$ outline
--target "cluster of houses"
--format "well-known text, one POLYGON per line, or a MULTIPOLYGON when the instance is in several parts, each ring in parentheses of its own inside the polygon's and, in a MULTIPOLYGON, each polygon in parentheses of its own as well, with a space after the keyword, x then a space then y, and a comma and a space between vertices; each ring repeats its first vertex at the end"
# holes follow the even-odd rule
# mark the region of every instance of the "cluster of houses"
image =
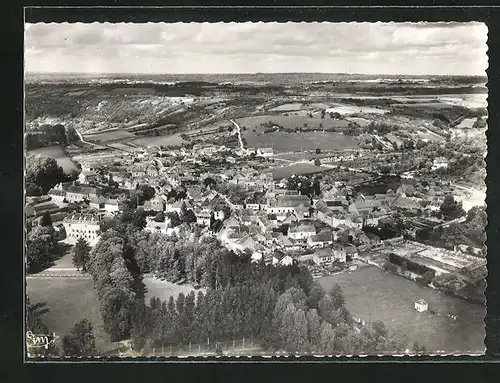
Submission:
MULTIPOLYGON (((79 238, 97 241, 100 220, 107 215, 113 215, 120 211, 121 201, 104 197, 98 191, 99 184, 112 181, 124 192, 137 189, 138 185, 148 185, 154 188, 156 194, 138 208, 163 214, 147 217, 145 230, 154 233, 185 235, 193 234, 193 226, 206 235, 216 236, 227 248, 239 253, 251 253, 253 260, 285 265, 302 260, 311 260, 317 264, 345 262, 365 248, 381 245, 379 237, 361 230, 367 225, 377 226, 397 211, 416 216, 423 211, 438 210, 448 190, 435 184, 416 186, 407 180, 396 190, 382 194, 368 195, 360 194, 351 199, 343 185, 321 185, 321 194, 314 198, 286 189, 287 180, 274 180, 273 174, 253 167, 250 162, 237 167, 227 167, 222 171, 201 165, 204 157, 218 156, 228 158, 235 153, 226 147, 207 144, 197 144, 191 149, 149 149, 122 158, 103 172, 97 172, 93 165, 84 163, 77 182, 59 184, 49 190, 46 212, 57 213, 64 204, 86 202, 85 213, 69 215, 62 220, 68 240, 75 241, 79 238), (242 199, 213 186, 213 182, 246 191, 242 199), (172 212, 180 215, 189 210, 194 217, 191 225, 181 222, 172 222, 172 212)), ((251 149, 260 157, 273 157, 273 148, 251 149)), ((27 216, 41 216, 42 210, 36 210, 36 204, 27 204, 27 216)), ((383 137, 394 145, 403 144, 389 134, 383 137)), ((436 166, 443 167, 439 161, 436 166)))

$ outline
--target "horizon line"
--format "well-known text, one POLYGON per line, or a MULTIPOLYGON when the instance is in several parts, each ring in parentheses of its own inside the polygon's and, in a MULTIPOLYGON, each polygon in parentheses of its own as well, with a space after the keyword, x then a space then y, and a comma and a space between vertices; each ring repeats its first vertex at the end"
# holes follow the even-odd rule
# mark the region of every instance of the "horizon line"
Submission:
POLYGON ((188 73, 167 73, 169 72, 162 73, 140 72, 64 72, 34 71, 25 71, 25 75, 32 74, 47 75, 258 75, 267 74, 271 75, 284 74, 306 74, 335 75, 341 75, 384 76, 422 76, 449 77, 453 76, 470 77, 487 77, 487 74, 426 74, 404 73, 362 73, 356 72, 352 73, 346 72, 209 72, 201 73, 203 72, 195 73, 196 72, 188 73))

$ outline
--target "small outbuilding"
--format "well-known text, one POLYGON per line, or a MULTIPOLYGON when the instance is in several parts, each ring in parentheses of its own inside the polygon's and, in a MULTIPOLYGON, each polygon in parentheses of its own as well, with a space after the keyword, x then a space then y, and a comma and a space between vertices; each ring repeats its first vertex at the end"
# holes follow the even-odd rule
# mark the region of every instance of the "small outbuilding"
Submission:
POLYGON ((420 299, 415 302, 415 310, 421 313, 427 311, 428 309, 428 304, 424 299, 420 299))

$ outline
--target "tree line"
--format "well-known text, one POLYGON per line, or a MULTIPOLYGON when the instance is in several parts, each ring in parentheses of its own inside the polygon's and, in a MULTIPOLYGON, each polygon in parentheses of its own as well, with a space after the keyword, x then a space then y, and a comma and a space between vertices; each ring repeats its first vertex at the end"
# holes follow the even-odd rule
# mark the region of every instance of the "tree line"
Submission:
POLYGON ((25 138, 26 150, 30 150, 48 146, 61 145, 65 145, 79 141, 79 137, 76 131, 73 127, 66 127, 61 124, 49 125, 51 124, 44 124, 37 128, 29 131, 25 134, 25 138))

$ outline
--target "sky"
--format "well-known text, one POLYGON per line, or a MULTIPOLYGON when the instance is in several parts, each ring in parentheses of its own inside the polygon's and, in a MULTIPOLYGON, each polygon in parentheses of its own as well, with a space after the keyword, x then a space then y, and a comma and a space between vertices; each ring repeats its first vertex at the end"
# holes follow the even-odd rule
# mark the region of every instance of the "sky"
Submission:
POLYGON ((38 23, 25 25, 25 71, 30 72, 73 73, 146 73, 158 74, 193 73, 254 73, 258 72, 279 73, 303 72, 385 74, 441 75, 484 75, 487 67, 487 26, 482 23, 171 23, 121 24, 101 23, 38 23))

